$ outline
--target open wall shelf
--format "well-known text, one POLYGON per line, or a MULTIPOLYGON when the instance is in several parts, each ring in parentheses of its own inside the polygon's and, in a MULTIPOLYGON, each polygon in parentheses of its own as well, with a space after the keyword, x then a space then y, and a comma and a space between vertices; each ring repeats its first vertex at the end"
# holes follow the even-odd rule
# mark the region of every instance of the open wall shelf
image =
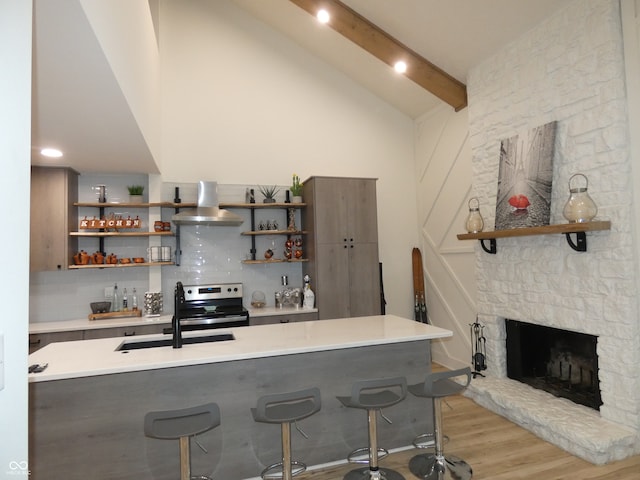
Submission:
POLYGON ((484 251, 493 254, 497 253, 496 238, 502 238, 557 234, 565 234, 569 245, 575 250, 581 252, 587 252, 586 232, 609 230, 611 229, 611 221, 592 221, 592 222, 559 224, 534 227, 519 228, 513 229, 474 233, 460 234, 456 235, 459 240, 479 240, 484 251), (576 241, 574 242, 570 235, 576 235, 576 241), (489 241, 489 247, 483 242, 489 241))

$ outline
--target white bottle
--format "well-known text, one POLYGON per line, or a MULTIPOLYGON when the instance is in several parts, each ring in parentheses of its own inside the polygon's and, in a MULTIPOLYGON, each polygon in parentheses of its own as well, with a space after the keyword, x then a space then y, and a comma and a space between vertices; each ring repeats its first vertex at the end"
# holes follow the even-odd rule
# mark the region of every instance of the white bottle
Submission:
POLYGON ((310 309, 314 308, 315 299, 315 295, 310 286, 310 279, 307 274, 305 277, 305 282, 303 294, 304 295, 303 304, 303 308, 310 309))
POLYGON ((112 311, 114 312, 118 312, 121 310, 121 306, 120 295, 118 291, 117 282, 114 286, 113 292, 113 296, 112 311))

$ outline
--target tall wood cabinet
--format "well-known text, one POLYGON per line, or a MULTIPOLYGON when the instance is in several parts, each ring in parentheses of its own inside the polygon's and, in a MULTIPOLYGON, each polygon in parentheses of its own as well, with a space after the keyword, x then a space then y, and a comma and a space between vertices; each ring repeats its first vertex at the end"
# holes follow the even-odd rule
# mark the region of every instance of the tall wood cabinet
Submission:
POLYGON ((309 234, 306 247, 309 262, 303 265, 303 274, 310 275, 320 319, 377 315, 381 314, 380 276, 378 251, 376 179, 327 177, 311 177, 304 182, 303 199, 308 206, 303 212, 303 223, 309 234))
POLYGON ((70 168, 58 167, 40 167, 34 166, 31 171, 30 240, 30 271, 58 270, 67 269, 72 262, 72 257, 77 249, 77 239, 70 237, 69 232, 77 228, 77 208, 73 204, 77 197, 78 191, 78 173, 70 168))

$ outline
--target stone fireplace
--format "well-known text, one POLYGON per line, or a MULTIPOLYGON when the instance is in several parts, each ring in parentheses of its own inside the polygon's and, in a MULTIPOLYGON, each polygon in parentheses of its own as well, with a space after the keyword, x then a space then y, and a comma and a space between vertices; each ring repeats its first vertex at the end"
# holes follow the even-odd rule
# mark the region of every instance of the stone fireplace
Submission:
MULTIPOLYGON (((472 70, 468 78, 470 143, 473 157, 473 196, 479 197, 487 231, 492 230, 495 217, 500 140, 552 121, 557 121, 551 202, 551 224, 566 223, 561 213, 568 196, 568 180, 574 173, 582 173, 589 178, 589 192, 598 207, 597 220, 611 220, 611 230, 587 233, 587 252, 575 252, 560 234, 497 239, 497 253, 489 254, 476 245, 477 320, 485 327, 487 371, 471 383, 466 394, 483 406, 498 413, 573 454, 599 465, 640 453, 640 333, 638 299, 638 272, 633 224, 632 191, 623 48, 619 1, 577 0, 472 70), (582 366, 583 379, 596 374, 599 392, 599 409, 588 407, 508 377, 506 319, 515 319, 528 324, 574 332, 596 338, 597 367, 582 366)), ((580 366, 572 366, 572 375, 580 376, 580 366)))

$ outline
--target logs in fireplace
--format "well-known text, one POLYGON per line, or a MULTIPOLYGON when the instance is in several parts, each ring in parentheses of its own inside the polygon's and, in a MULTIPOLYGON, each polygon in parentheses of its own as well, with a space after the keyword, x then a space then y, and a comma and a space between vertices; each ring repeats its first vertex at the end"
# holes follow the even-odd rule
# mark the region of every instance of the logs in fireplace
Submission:
POLYGON ((596 336, 506 319, 507 376, 511 378, 548 392, 556 396, 569 399, 576 403, 597 409, 602 405, 598 375, 598 359, 596 350, 597 340, 596 336))

